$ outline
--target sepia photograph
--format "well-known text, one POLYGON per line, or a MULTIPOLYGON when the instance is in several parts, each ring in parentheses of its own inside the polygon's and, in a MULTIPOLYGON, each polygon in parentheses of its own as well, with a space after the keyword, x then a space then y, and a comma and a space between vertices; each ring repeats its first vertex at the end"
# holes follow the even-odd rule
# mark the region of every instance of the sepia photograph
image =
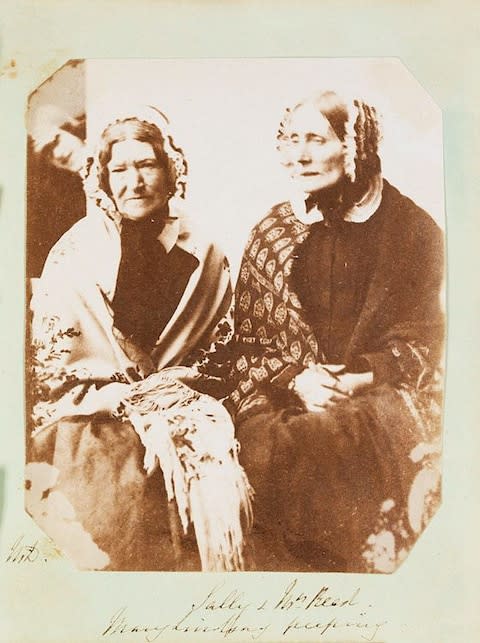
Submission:
POLYGON ((477 7, 473 0, 406 3, 267 0, 112 1, 4 0, 0 12, 0 262, 1 351, 0 384, 0 640, 12 643, 148 643, 201 642, 450 643, 476 640, 479 629, 478 480, 479 431, 478 374, 480 303, 475 280, 480 268, 478 212, 480 185, 475 174, 480 152, 477 7))
POLYGON ((446 335, 442 110, 399 60, 387 58, 256 59, 73 59, 65 62, 29 95, 26 118, 26 345, 25 510, 75 569, 93 571, 394 573, 407 558, 441 504, 442 430, 446 335))

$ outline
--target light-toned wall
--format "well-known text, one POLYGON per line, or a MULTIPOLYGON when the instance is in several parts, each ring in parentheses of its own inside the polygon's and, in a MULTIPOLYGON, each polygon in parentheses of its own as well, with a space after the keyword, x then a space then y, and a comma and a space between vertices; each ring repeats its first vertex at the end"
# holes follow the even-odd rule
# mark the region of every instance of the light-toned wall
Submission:
POLYGON ((393 59, 346 59, 140 60, 88 60, 86 67, 86 84, 88 137, 94 142, 104 124, 119 111, 135 104, 157 105, 169 118, 177 140, 186 153, 190 169, 187 196, 187 209, 223 246, 236 273, 244 242, 251 226, 264 216, 272 205, 288 198, 291 184, 280 163, 276 149, 275 134, 284 109, 317 90, 332 88, 370 100, 382 114, 384 135, 381 154, 386 178, 428 211, 442 225, 444 216, 442 127, 440 110, 400 61, 393 59))

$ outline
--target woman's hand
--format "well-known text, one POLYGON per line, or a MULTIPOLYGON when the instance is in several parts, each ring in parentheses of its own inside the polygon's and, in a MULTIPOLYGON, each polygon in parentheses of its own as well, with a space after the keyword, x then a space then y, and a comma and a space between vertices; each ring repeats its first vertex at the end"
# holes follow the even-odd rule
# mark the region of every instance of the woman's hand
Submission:
POLYGON ((336 386, 338 379, 336 372, 340 371, 345 368, 344 365, 326 365, 331 368, 328 370, 326 366, 318 365, 314 365, 307 368, 301 373, 294 378, 292 388, 302 401, 307 410, 313 412, 322 412, 327 408, 340 400, 345 399, 346 395, 343 391, 337 389, 336 386))
POLYGON ((345 365, 327 364, 323 365, 317 364, 306 369, 294 378, 292 388, 300 398, 308 411, 315 412, 322 412, 339 402, 353 396, 357 392, 372 385, 373 381, 373 372, 355 373, 345 372, 345 365))
POLYGON ((123 399, 128 396, 130 389, 130 385, 125 383, 113 382, 103 386, 98 389, 93 385, 89 387, 85 395, 79 394, 72 396, 73 407, 71 410, 71 415, 91 415, 99 413, 104 414, 111 414, 116 411, 123 399))
POLYGON ((95 413, 113 413, 117 409, 121 402, 128 394, 130 390, 130 384, 123 384, 120 382, 112 382, 111 384, 107 384, 98 389, 91 385, 87 393, 77 405, 77 415, 92 415, 95 413))
POLYGON ((363 389, 367 388, 373 384, 373 372, 353 373, 346 372, 338 376, 338 380, 336 385, 336 389, 349 396, 352 396, 363 389))

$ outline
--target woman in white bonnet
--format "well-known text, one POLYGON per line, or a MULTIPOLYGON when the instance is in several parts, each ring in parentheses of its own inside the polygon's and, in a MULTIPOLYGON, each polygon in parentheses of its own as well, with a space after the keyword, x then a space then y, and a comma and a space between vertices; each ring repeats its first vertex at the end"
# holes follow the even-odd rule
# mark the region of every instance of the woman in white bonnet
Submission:
POLYGON ((228 263, 218 248, 195 233, 179 207, 185 195, 187 166, 182 150, 174 143, 167 118, 156 108, 146 107, 120 115, 105 128, 85 171, 85 189, 89 202, 88 215, 76 223, 51 250, 32 297, 31 428, 27 446, 27 510, 67 556, 83 569, 197 569, 225 569, 242 567, 240 510, 249 511, 249 487, 237 460, 230 417, 219 403, 186 387, 177 377, 191 371, 169 369, 191 362, 188 355, 228 336, 227 314, 231 297, 228 263), (220 490, 210 499, 218 504, 223 529, 217 529, 233 549, 208 540, 208 520, 217 520, 217 515, 201 505, 207 483, 220 490), (215 476, 230 480, 235 490, 222 514, 221 488, 215 476), (214 446, 203 427, 220 436, 214 446), (189 529, 194 524, 200 559, 189 529), (219 443, 226 453, 215 459, 219 443))

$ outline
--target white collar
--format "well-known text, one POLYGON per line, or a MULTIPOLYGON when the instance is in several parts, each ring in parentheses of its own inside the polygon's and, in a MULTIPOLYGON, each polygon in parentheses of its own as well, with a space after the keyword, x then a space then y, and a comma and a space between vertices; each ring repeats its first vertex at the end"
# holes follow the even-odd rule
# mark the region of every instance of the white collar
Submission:
POLYGON ((188 217, 183 210, 179 210, 175 208, 170 207, 170 213, 161 232, 157 238, 163 246, 168 254, 176 244, 181 248, 181 249, 198 258, 200 250, 199 245, 200 240, 194 230, 194 227, 188 217))
MULTIPOLYGON (((157 238, 163 246, 168 254, 177 243, 183 250, 195 256, 199 253, 198 241, 193 233, 193 229, 192 223, 178 199, 174 197, 169 202, 169 215, 162 230, 157 238)), ((116 210, 107 214, 106 212, 97 206, 93 211, 97 216, 106 217, 112 221, 117 232, 120 233, 122 217, 116 210)))
MULTIPOLYGON (((345 213, 344 220, 348 222, 358 223, 362 223, 368 220, 377 210, 381 202, 383 186, 383 180, 381 176, 377 175, 372 182, 369 189, 362 199, 345 213)), ((307 225, 317 222, 323 221, 324 217, 322 212, 315 206, 307 212, 306 209, 305 194, 300 195, 296 194, 289 200, 294 214, 299 221, 307 225)))
POLYGON ((176 217, 169 216, 166 220, 165 224, 161 232, 157 238, 158 240, 163 246, 166 252, 169 253, 177 242, 179 237, 180 231, 180 219, 176 217))

